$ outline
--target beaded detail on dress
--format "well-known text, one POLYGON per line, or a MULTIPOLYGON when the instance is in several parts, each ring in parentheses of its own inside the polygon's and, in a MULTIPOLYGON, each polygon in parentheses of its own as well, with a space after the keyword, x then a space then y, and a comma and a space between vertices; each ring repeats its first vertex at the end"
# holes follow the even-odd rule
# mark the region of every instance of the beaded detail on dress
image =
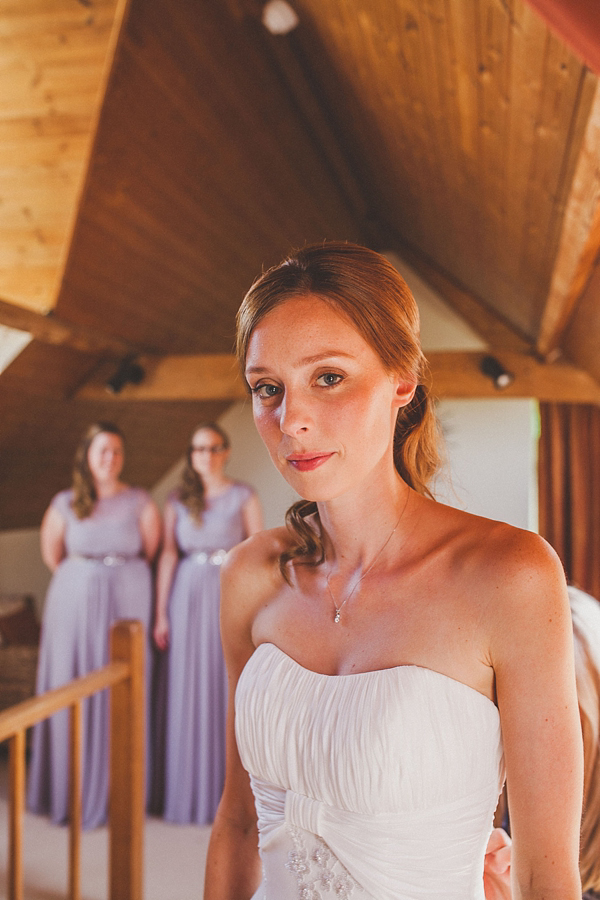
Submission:
POLYGON ((348 900, 355 896, 365 896, 363 891, 321 838, 315 837, 311 848, 307 849, 302 832, 297 828, 292 826, 287 829, 293 844, 293 849, 289 851, 286 867, 295 877, 297 882, 299 900, 324 900, 321 891, 331 894, 339 900, 348 900))

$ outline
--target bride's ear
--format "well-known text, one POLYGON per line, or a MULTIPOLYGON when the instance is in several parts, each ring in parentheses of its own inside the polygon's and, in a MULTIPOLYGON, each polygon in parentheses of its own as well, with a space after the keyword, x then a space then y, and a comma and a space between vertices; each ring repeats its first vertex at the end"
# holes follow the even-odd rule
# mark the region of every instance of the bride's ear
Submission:
POLYGON ((408 380, 401 374, 394 377, 395 391, 394 399, 396 408, 401 408, 407 406, 413 399, 417 386, 417 384, 408 380))

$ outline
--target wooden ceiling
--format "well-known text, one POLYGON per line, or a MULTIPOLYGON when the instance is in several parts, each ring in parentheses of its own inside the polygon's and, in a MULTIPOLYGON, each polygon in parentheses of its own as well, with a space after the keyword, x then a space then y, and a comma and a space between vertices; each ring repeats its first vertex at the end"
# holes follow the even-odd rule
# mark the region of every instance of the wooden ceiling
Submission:
MULTIPOLYGON (((600 402, 600 173, 600 103, 596 77, 523 0, 291 0, 300 24, 287 35, 271 35, 262 24, 263 0, 6 0, 0 6, 0 69, 5 87, 0 105, 0 323, 28 331, 35 337, 0 377, 0 529, 37 525, 50 496, 67 483, 74 446, 87 423, 101 416, 118 421, 128 437, 128 478, 149 487, 179 456, 196 421, 219 414, 239 391, 229 362, 235 310, 254 276, 298 244, 327 238, 356 240, 400 255, 485 337, 493 351, 520 375, 507 393, 600 402), (140 354, 148 376, 112 399, 102 386, 124 356, 140 354)), ((477 355, 433 358, 434 388, 442 395, 489 395, 494 389, 479 372, 477 355)))

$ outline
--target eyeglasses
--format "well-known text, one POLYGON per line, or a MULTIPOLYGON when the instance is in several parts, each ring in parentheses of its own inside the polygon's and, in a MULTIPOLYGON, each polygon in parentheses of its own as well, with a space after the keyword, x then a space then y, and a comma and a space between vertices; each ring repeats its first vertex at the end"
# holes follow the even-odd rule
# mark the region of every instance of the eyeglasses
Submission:
POLYGON ((207 453, 217 455, 225 452, 227 448, 223 443, 218 445, 206 446, 197 446, 191 445, 189 449, 190 449, 190 453, 207 453))

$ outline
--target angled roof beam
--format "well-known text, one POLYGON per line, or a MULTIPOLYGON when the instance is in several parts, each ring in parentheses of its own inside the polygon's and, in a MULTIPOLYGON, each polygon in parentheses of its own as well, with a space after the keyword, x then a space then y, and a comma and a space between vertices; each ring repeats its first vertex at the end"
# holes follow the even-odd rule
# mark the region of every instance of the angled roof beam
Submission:
POLYGON ((552 29, 582 57, 588 66, 600 73, 600 24, 596 0, 537 0, 529 0, 529 2, 548 23, 552 29))
POLYGON ((559 344, 587 284, 600 250, 600 170, 598 163, 600 156, 600 86, 596 84, 594 98, 564 215, 559 247, 555 262, 550 288, 543 313, 536 350, 542 358, 548 358, 559 344))
POLYGON ((118 358, 137 354, 144 351, 148 352, 149 348, 136 347, 118 338, 101 332, 96 329, 69 323, 56 317, 52 314, 44 315, 6 301, 0 300, 0 324, 31 334, 33 338, 44 343, 67 346, 84 353, 104 355, 118 358))

